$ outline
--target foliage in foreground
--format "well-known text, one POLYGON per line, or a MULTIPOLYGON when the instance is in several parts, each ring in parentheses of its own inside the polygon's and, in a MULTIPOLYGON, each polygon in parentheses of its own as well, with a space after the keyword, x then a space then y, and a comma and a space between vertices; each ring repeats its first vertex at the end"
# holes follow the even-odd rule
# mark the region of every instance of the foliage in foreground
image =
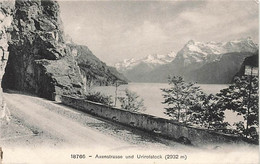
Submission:
POLYGON ((208 95, 202 92, 201 93, 197 98, 198 100, 191 108, 192 113, 193 111, 193 123, 200 125, 203 127, 206 127, 210 129, 217 130, 225 130, 229 124, 226 122, 224 122, 225 114, 224 115, 224 110, 220 108, 217 106, 219 98, 212 94, 210 94, 208 95))
POLYGON ((200 89, 193 84, 195 83, 185 83, 182 77, 176 76, 169 76, 168 80, 169 84, 172 87, 168 88, 160 89, 164 92, 163 96, 165 100, 161 103, 168 104, 165 114, 169 116, 178 121, 187 122, 190 117, 191 114, 190 109, 195 102, 196 104, 196 94, 199 94, 200 89))
POLYGON ((236 128, 236 132, 240 134, 245 137, 253 138, 254 139, 258 139, 259 120, 258 95, 258 77, 246 77, 244 76, 240 78, 236 77, 233 84, 232 84, 227 88, 220 91, 217 95, 219 98, 218 104, 219 108, 230 110, 234 111, 235 112, 239 115, 243 116, 244 121, 242 121, 235 123, 236 128))
POLYGON ((121 104, 121 108, 126 110, 136 112, 141 110, 145 110, 144 104, 143 102, 144 100, 139 97, 136 93, 131 91, 127 89, 125 91, 125 95, 127 96, 123 97, 118 97, 119 100, 121 104))
POLYGON ((217 98, 213 95, 208 95, 201 91, 200 87, 194 85, 196 84, 191 82, 187 83, 185 82, 182 77, 178 76, 169 76, 168 82, 171 87, 162 89, 163 93, 164 101, 163 103, 169 106, 165 108, 166 110, 165 114, 171 117, 172 119, 189 124, 196 124, 204 127, 211 128, 219 128, 227 125, 223 122, 224 116, 224 112, 214 107, 216 103, 217 98))
POLYGON ((165 114, 169 116, 173 119, 182 122, 190 124, 195 124, 204 127, 216 130, 220 130, 223 132, 234 133, 239 134, 245 137, 253 139, 258 140, 259 117, 258 100, 258 77, 241 77, 243 78, 236 77, 233 84, 231 84, 227 89, 222 89, 219 93, 215 95, 211 94, 208 95, 201 91, 200 87, 196 87, 194 83, 186 83, 182 77, 175 76, 171 76, 169 79, 169 85, 172 87, 161 89, 163 92, 164 102, 161 103, 167 104, 166 110, 165 114), (225 110, 231 110, 235 112, 239 115, 243 115, 244 121, 239 122, 235 123, 236 129, 227 129, 228 123, 224 122, 225 114, 225 110))

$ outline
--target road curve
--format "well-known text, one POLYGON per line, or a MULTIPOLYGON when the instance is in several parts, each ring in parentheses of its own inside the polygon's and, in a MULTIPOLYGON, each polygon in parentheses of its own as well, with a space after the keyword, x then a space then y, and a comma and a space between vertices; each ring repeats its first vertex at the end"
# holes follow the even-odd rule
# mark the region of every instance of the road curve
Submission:
MULTIPOLYGON (((103 148, 112 150, 116 149, 120 150, 129 147, 141 148, 148 147, 155 147, 165 149, 170 149, 177 145, 180 147, 186 147, 186 146, 173 142, 151 136, 148 134, 125 127, 99 118, 95 118, 89 115, 71 108, 37 97, 15 93, 4 93, 8 108, 13 116, 21 122, 25 126, 32 130, 35 135, 34 138, 39 138, 42 144, 47 144, 50 139, 57 141, 55 144, 61 145, 80 146, 86 148, 103 148), (46 138, 46 143, 43 142, 46 138)), ((31 144, 38 143, 37 139, 33 139, 31 144)))

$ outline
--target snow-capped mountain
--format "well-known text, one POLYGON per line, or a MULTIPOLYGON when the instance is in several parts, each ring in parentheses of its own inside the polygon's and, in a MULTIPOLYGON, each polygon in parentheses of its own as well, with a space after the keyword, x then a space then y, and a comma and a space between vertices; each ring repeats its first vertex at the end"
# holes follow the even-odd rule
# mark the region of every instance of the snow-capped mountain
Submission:
POLYGON ((126 59, 121 62, 115 64, 115 68, 120 71, 120 70, 123 71, 121 70, 126 70, 130 69, 139 63, 133 58, 130 59, 126 59))
POLYGON ((175 59, 176 55, 176 53, 172 51, 168 54, 164 55, 155 54, 149 55, 145 57, 140 59, 136 59, 132 58, 130 59, 126 59, 123 61, 115 64, 116 69, 122 72, 133 69, 135 67, 141 64, 145 64, 153 68, 157 66, 166 64, 171 62, 175 59))
POLYGON ((166 55, 159 55, 157 54, 149 55, 146 57, 140 60, 143 61, 141 62, 152 64, 158 65, 158 64, 160 65, 168 63, 172 61, 173 61, 174 57, 175 59, 176 53, 174 52, 172 52, 166 55))
POLYGON ((222 56, 222 54, 230 53, 235 52, 255 52, 258 48, 258 46, 254 43, 250 37, 246 38, 222 43, 220 42, 210 42, 204 43, 200 42, 196 42, 192 40, 188 41, 188 42, 177 54, 176 59, 179 60, 183 60, 185 66, 186 66, 193 63, 202 63, 200 62, 206 63, 213 62, 219 60, 222 56))
POLYGON ((117 64, 117 69, 121 71, 128 79, 134 82, 167 82, 168 75, 179 75, 184 77, 184 79, 201 83, 227 83, 231 82, 232 78, 239 70, 245 58, 254 55, 258 52, 258 45, 254 43, 252 39, 250 37, 242 39, 225 42, 213 42, 213 41, 205 43, 201 42, 197 42, 192 40, 188 41, 180 51, 176 55, 175 53, 163 56, 157 55, 150 55, 145 58, 138 60, 125 60, 125 63, 117 64), (121 68, 125 68, 122 72, 121 68))

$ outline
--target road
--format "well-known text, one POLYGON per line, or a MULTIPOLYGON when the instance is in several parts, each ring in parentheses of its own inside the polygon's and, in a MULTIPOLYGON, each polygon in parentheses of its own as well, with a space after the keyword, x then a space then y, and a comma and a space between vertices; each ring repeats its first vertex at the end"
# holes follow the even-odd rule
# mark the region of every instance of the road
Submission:
MULTIPOLYGON (((124 149, 129 147, 142 148, 145 146, 152 147, 156 147, 164 149, 168 149, 177 145, 181 147, 188 147, 178 143, 152 136, 146 133, 131 129, 100 118, 94 118, 94 117, 82 112, 60 104, 37 97, 15 93, 3 93, 6 100, 8 109, 9 109, 13 119, 26 129, 30 129, 28 134, 20 134, 21 138, 19 142, 22 142, 22 135, 27 140, 27 145, 32 145, 41 143, 43 145, 47 145, 51 146, 52 144, 58 146, 76 146, 87 147, 92 149, 101 147, 109 149, 124 149), (31 134, 31 137, 28 139, 31 134)), ((11 136, 9 144, 14 142, 11 137, 15 138, 17 136, 11 136)))
MULTIPOLYGON (((7 163, 52 163, 55 161, 61 163, 72 163, 76 160, 71 158, 71 154, 83 154, 87 156, 90 163, 106 163, 106 161, 98 160, 94 158, 97 154, 102 155, 117 154, 134 155, 138 154, 145 155, 161 155, 170 154, 187 155, 189 159, 186 163, 207 163, 208 160, 215 161, 215 163, 229 163, 234 160, 236 163, 255 163, 258 159, 258 147, 247 145, 220 145, 216 150, 211 147, 197 148, 184 145, 168 140, 137 130, 127 127, 96 117, 90 115, 66 106, 48 100, 33 96, 15 93, 3 93, 11 114, 11 121, 7 124, 1 124, 0 139, 0 144, 3 148, 4 152, 4 161, 7 163), (237 158, 241 159, 237 162, 237 158), (222 159, 221 162, 217 159, 222 159), (205 155, 207 159, 205 162, 205 155), (241 152, 244 152, 242 156, 241 152)), ((155 160, 138 160, 136 163, 153 163, 155 160)), ((173 161, 162 160, 156 160, 159 163, 172 163, 173 161)), ((77 160, 76 163, 86 163, 85 160, 77 160)), ((185 163, 185 160, 174 161, 180 163, 185 163)), ((134 160, 130 162, 125 161, 122 163, 135 163, 134 160)), ((112 162, 115 163, 120 163, 120 160, 112 162)))

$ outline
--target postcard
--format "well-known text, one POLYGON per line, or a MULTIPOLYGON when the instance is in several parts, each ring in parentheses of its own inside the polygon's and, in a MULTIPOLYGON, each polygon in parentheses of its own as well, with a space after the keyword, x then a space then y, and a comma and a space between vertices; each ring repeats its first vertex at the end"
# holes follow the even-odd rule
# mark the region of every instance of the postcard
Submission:
POLYGON ((246 164, 259 163, 259 61, 259 2, 255 0, 238 1, 234 0, 206 1, 179 0, 153 1, 86 0, 82 1, 72 0, 0 0, 0 74, 1 80, 0 103, 0 163, 6 164, 13 163, 82 163, 99 164, 103 163, 124 164, 181 164, 246 164))

